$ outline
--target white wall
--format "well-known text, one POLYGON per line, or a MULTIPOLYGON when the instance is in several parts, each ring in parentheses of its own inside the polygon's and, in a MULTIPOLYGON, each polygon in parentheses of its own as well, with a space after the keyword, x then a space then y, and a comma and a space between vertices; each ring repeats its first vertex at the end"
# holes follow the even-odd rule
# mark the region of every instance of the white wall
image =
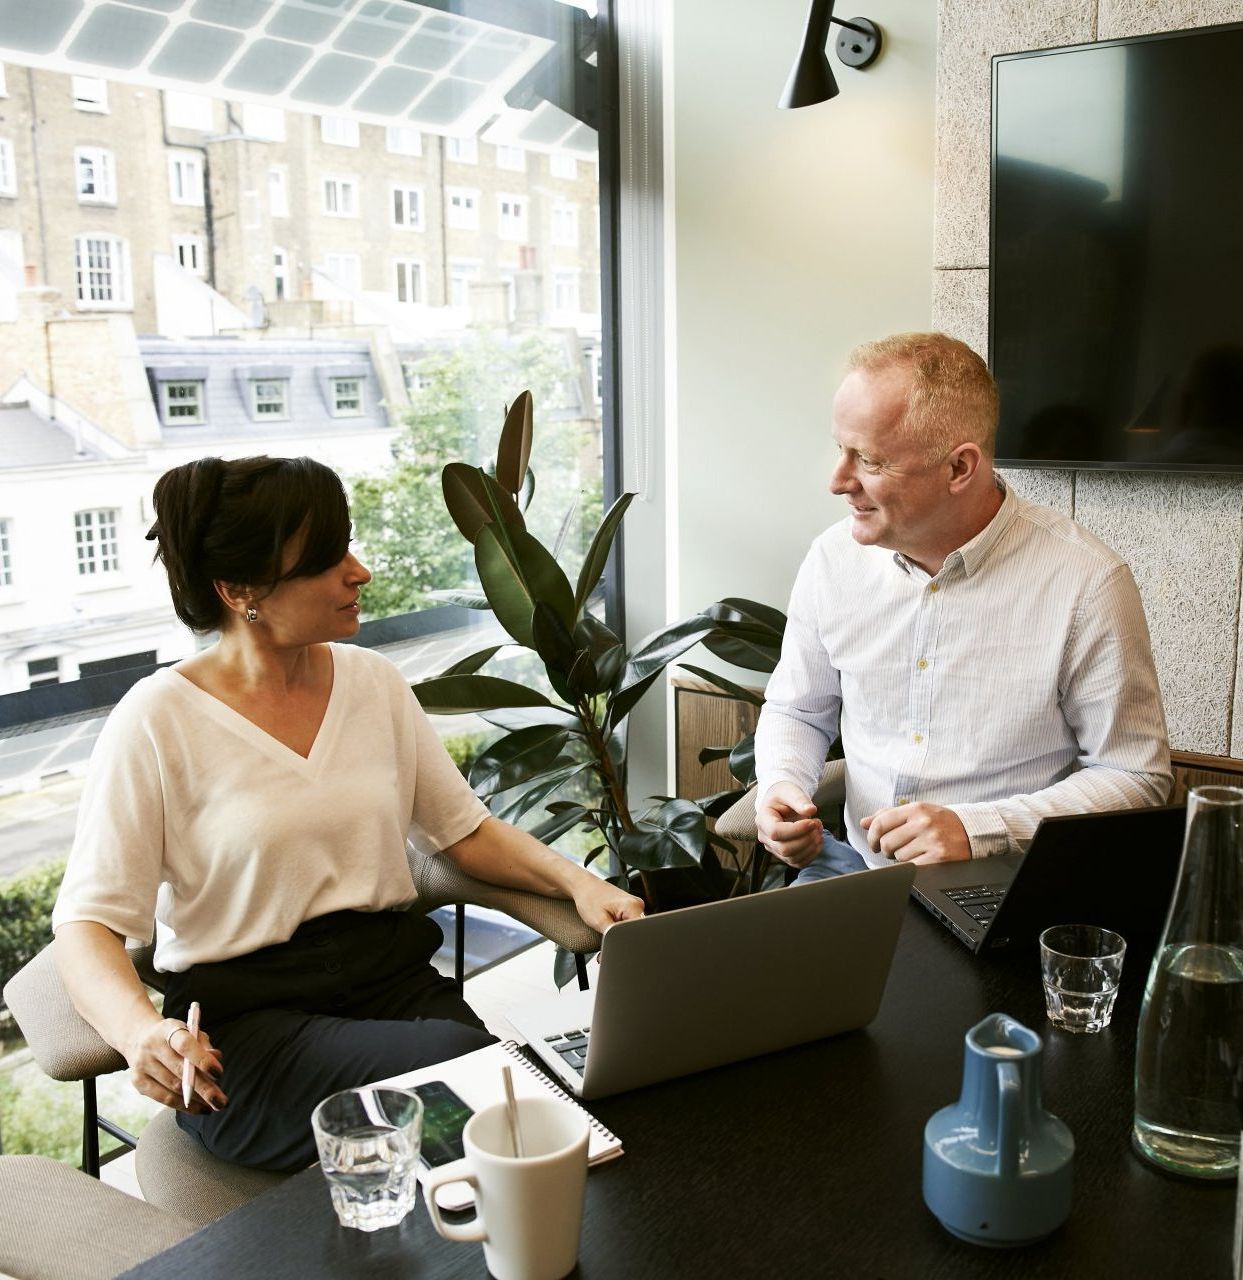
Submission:
MULTIPOLYGON (((675 0, 665 44, 665 209, 668 294, 666 364, 670 392, 662 457, 665 503, 658 513, 636 503, 627 544, 628 608, 640 615, 654 611, 644 583, 659 576, 635 561, 659 517, 671 555, 664 604, 667 618, 684 616, 723 596, 739 594, 784 608, 795 572, 811 538, 842 513, 841 503, 828 494, 830 402, 847 350, 860 341, 901 330, 928 328, 931 311, 936 12, 928 0, 871 0, 865 15, 883 27, 886 48, 865 72, 844 68, 830 55, 841 93, 828 104, 784 112, 775 105, 800 43, 807 0, 675 0)), ((639 795, 664 786, 663 764, 650 749, 632 760, 632 789, 639 795)), ((713 665, 700 651, 693 661, 713 665)))

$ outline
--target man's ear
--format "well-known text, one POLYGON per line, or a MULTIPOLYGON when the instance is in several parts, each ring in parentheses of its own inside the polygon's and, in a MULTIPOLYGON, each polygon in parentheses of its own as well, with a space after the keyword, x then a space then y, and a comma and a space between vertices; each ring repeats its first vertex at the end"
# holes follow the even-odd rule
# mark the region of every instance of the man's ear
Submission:
POLYGON ((950 468, 949 489, 951 493, 959 492, 972 483, 982 464, 983 454, 978 444, 968 441, 956 447, 947 460, 950 468))

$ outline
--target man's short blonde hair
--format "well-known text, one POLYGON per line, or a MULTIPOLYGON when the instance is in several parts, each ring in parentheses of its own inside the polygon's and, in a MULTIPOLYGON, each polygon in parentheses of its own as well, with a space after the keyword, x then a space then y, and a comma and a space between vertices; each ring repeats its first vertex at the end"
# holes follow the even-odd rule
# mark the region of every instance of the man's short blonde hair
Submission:
POLYGON ((963 342, 940 332, 916 332, 896 335, 857 346, 847 357, 847 370, 876 372, 895 367, 909 369, 912 378, 903 425, 930 463, 941 460, 960 444, 971 441, 989 458, 993 456, 999 409, 998 389, 983 359, 963 342))

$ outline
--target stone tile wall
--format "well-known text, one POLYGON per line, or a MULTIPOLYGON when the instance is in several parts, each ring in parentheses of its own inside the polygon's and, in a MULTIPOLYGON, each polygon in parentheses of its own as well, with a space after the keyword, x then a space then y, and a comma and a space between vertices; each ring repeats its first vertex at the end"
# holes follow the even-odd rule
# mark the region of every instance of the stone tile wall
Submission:
MULTIPOLYGON (((1174 748, 1243 757, 1243 683, 1238 678, 1243 651, 1240 641, 1240 576, 1243 563, 1243 478, 1126 472, 1013 469, 1007 476, 1021 494, 1070 514, 1128 558, 1143 596, 1174 748)), ((937 95, 937 194, 934 239, 934 323, 987 355, 989 153, 992 55, 1243 20, 1242 0, 948 0, 939 0, 937 95)))

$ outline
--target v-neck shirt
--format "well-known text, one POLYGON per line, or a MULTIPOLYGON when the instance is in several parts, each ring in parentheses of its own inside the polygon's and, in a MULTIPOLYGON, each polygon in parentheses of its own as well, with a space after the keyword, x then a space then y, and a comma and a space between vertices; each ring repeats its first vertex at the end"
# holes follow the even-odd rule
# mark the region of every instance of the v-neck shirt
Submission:
POLYGON ((333 645, 334 679, 323 720, 306 758, 177 672, 166 668, 137 683, 113 710, 95 746, 80 806, 76 837, 53 916, 53 928, 74 920, 92 920, 137 941, 150 941, 155 920, 156 967, 167 972, 241 955, 288 939, 303 920, 341 910, 401 909, 416 897, 405 850, 411 828, 433 849, 450 845, 474 831, 489 813, 455 767, 403 677, 386 658, 362 647, 333 645))

